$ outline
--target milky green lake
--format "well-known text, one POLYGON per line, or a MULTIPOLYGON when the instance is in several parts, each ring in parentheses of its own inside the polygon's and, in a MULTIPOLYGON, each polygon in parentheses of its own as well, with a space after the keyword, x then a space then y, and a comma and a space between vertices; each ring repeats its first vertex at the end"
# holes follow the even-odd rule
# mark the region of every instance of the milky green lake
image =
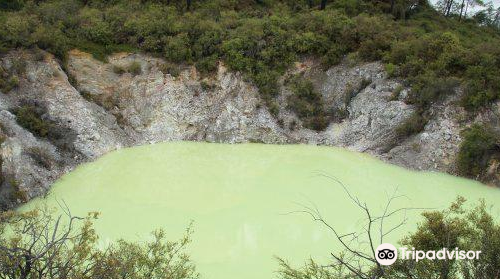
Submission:
MULTIPOLYGON (((38 199, 28 204, 24 209, 43 203, 56 206, 57 200, 66 202, 74 215, 83 215, 89 211, 98 211, 102 213, 95 225, 103 243, 121 238, 136 240, 146 239, 151 231, 163 227, 171 240, 181 237, 190 220, 194 221, 194 232, 189 251, 203 278, 215 279, 236 278, 242 279, 275 278, 278 267, 275 256, 284 257, 294 264, 301 264, 311 257, 327 261, 329 253, 339 248, 331 232, 305 214, 297 212, 308 206, 317 208, 326 220, 344 234, 358 229, 363 225, 361 212, 349 201, 343 189, 337 183, 319 174, 325 173, 340 180, 375 212, 380 212, 388 194, 397 189, 399 194, 407 196, 394 204, 394 208, 401 206, 424 207, 442 209, 447 207, 459 194, 474 202, 483 197, 490 204, 499 204, 500 190, 473 181, 437 173, 414 172, 383 163, 365 154, 354 153, 337 148, 300 145, 222 144, 179 142, 151 145, 115 151, 94 162, 81 166, 57 182, 46 199, 38 199)), ((395 243, 405 232, 415 229, 421 211, 408 212, 409 224, 390 235, 386 241, 395 243)), ((499 206, 492 208, 494 216, 499 216, 499 206)))

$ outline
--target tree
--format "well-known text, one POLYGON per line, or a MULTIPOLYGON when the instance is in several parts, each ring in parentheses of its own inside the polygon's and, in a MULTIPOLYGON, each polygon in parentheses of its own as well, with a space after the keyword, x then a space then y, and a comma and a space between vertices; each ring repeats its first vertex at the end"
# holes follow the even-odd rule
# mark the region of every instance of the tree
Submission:
POLYGON ((326 8, 327 0, 321 0, 320 6, 320 10, 324 10, 326 8))
POLYGON ((406 211, 419 208, 405 208, 391 209, 391 205, 396 199, 405 198, 394 193, 388 199, 380 214, 374 214, 364 203, 350 193, 346 186, 336 179, 332 178, 343 187, 348 197, 365 215, 365 225, 361 231, 351 232, 342 232, 329 224, 315 207, 306 207, 301 212, 308 214, 316 221, 325 226, 335 235, 343 250, 339 253, 331 253, 333 262, 325 264, 320 264, 311 259, 305 266, 297 269, 289 265, 285 260, 278 258, 281 267, 279 274, 282 279, 404 279, 453 278, 476 279, 489 279, 500 278, 500 226, 488 211, 486 204, 482 200, 475 208, 469 209, 465 205, 466 200, 462 197, 458 197, 447 209, 440 211, 426 211, 422 213, 423 219, 415 232, 408 235, 400 241, 401 246, 413 247, 417 250, 439 250, 445 248, 449 250, 459 249, 469 251, 482 251, 480 259, 461 261, 452 259, 435 261, 429 260, 414 261, 408 260, 397 260, 392 266, 380 266, 375 259, 375 244, 383 242, 383 238, 407 222, 406 211), (401 221, 394 226, 386 228, 383 224, 390 218, 394 218, 401 213, 403 217, 401 221))
POLYGON ((462 2, 460 6, 459 20, 463 20, 462 19, 467 17, 467 14, 469 7, 482 6, 484 6, 485 5, 483 1, 481 0, 462 0, 462 2))
POLYGON ((180 279, 191 279, 198 278, 195 268, 184 251, 186 246, 190 241, 191 230, 190 226, 182 239, 174 242, 166 241, 164 232, 160 230, 153 234, 153 241, 143 244, 132 243, 121 240, 103 249, 97 249, 97 235, 93 228, 92 223, 97 217, 98 213, 89 213, 87 217, 81 217, 73 216, 67 207, 61 207, 64 213, 56 217, 53 211, 44 208, 26 212, 5 212, 0 215, 0 279, 76 279, 80 278, 91 279, 159 279, 163 278, 180 279))
POLYGON ((350 192, 346 185, 336 178, 325 174, 320 174, 341 186, 349 199, 364 215, 366 221, 364 226, 360 231, 348 232, 342 232, 328 223, 322 216, 320 211, 314 206, 304 206, 304 210, 296 211, 291 213, 304 213, 310 216, 313 220, 318 222, 332 232, 343 250, 338 253, 330 253, 334 261, 327 265, 321 265, 311 260, 304 268, 297 270, 288 265, 284 259, 278 258, 281 267, 280 274, 283 279, 323 278, 332 279, 348 278, 367 279, 379 279, 386 278, 388 267, 380 264, 376 259, 376 249, 378 245, 382 244, 387 236, 404 225, 408 220, 406 216, 408 211, 425 209, 409 207, 392 209, 392 205, 398 200, 407 197, 397 194, 397 189, 389 196, 385 205, 380 213, 375 213, 368 207, 366 203, 360 200, 350 192), (402 217, 401 221, 391 226, 387 225, 387 220, 398 216, 402 217))

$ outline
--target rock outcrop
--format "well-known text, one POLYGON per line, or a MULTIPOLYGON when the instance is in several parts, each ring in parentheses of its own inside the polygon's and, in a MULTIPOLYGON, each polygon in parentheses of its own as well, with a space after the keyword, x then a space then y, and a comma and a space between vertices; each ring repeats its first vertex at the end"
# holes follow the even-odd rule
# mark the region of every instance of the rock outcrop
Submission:
POLYGON ((415 169, 453 172, 453 164, 460 140, 460 117, 463 113, 450 99, 433 107, 435 117, 428 123, 423 132, 401 142, 395 142, 395 129, 413 114, 414 108, 404 102, 403 97, 394 99, 393 92, 404 85, 387 77, 380 63, 368 63, 354 66, 344 63, 323 72, 314 61, 299 62, 293 72, 302 72, 312 80, 329 107, 344 109, 347 117, 330 125, 324 132, 318 132, 303 128, 299 119, 284 105, 289 90, 283 85, 279 98, 281 106, 277 117, 273 117, 259 98, 258 90, 239 73, 230 72, 221 64, 213 76, 201 77, 193 67, 185 67, 176 78, 162 71, 165 61, 141 54, 114 54, 106 63, 93 59, 91 55, 74 50, 70 53, 64 70, 59 62, 50 54, 38 57, 25 51, 12 52, 1 59, 1 66, 8 71, 20 60, 25 65, 18 87, 10 92, 0 92, 0 108, 2 172, 2 185, 0 189, 0 203, 6 208, 45 193, 55 180, 81 163, 93 160, 114 149, 136 145, 167 141, 184 140, 237 143, 242 142, 285 143, 305 143, 338 146, 372 154, 392 163, 415 169), (19 109, 27 106, 36 107, 39 118, 51 128, 43 137, 21 126, 16 116, 19 109), (346 102, 345 93, 355 87, 357 92, 346 102), (132 65, 136 66, 134 71, 126 71, 132 65))

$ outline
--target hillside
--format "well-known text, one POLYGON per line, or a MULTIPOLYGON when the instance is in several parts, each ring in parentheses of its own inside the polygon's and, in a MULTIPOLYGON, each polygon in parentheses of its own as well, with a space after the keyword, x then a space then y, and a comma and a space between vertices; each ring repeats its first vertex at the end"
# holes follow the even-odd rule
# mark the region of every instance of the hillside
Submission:
POLYGON ((0 71, 3 177, 2 192, 7 204, 17 203, 44 193, 49 185, 62 174, 82 162, 90 160, 118 147, 169 140, 204 140, 222 142, 310 143, 340 146, 373 154, 388 161, 413 169, 444 171, 498 185, 500 173, 500 36, 496 14, 481 13, 472 19, 445 9, 444 15, 425 2, 321 1, 252 1, 248 0, 164 1, 75 1, 0 1, 0 46, 3 54, 0 71))

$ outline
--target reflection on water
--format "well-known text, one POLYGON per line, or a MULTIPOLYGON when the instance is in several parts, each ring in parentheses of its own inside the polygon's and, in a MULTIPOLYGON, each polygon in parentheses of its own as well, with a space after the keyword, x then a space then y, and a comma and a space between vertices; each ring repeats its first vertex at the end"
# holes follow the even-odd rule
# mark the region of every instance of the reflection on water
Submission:
MULTIPOLYGON (((366 155, 335 148, 298 145, 288 146, 251 144, 235 145, 183 142, 152 145, 116 151, 63 177, 53 188, 46 202, 56 206, 56 200, 65 200, 74 214, 82 215, 89 211, 102 212, 95 226, 103 243, 119 238, 134 240, 147 237, 153 229, 163 227, 172 239, 180 237, 190 222, 194 220, 194 233, 190 251, 203 278, 215 279, 234 278, 274 278, 277 265, 274 255, 284 257, 296 264, 301 264, 309 257, 326 260, 330 251, 339 248, 330 232, 305 214, 297 212, 308 206, 316 207, 328 222, 345 233, 361 229, 361 212, 348 200, 344 191, 337 183, 319 174, 326 173, 339 179, 356 195, 375 211, 380 211, 388 195, 396 190, 407 197, 394 204, 394 208, 403 206, 445 208, 459 195, 475 200, 483 197, 491 204, 500 202, 500 190, 488 187, 472 181, 436 173, 416 173, 385 164, 366 155)), ((411 212, 408 226, 390 235, 387 241, 396 242, 405 231, 414 229, 419 212, 411 212)), ((44 201, 36 199, 24 208, 30 208, 44 201)), ((492 212, 498 215, 498 208, 492 212)))

